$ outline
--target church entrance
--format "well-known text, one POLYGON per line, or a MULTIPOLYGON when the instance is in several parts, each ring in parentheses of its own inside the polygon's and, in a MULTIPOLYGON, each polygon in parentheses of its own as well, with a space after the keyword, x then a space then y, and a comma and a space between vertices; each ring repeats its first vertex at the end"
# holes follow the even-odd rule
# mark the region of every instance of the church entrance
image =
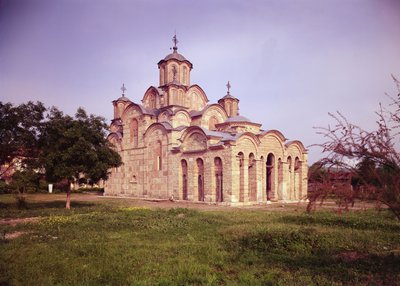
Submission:
POLYGON ((273 197, 274 184, 275 176, 274 166, 275 160, 274 156, 271 152, 267 157, 266 168, 266 192, 267 200, 271 200, 273 197))

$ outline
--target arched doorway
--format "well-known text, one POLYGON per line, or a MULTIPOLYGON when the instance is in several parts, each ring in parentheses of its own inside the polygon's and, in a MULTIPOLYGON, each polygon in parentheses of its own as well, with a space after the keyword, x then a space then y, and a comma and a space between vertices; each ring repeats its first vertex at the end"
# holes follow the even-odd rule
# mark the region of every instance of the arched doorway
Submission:
POLYGON ((256 164, 255 157, 253 153, 250 153, 249 155, 248 170, 248 185, 249 197, 249 201, 256 201, 257 199, 257 187, 256 168, 256 164))
POLYGON ((275 163, 275 158, 273 154, 271 152, 269 155, 268 153, 266 164, 266 191, 267 199, 268 201, 272 199, 274 195, 275 185, 275 171, 274 167, 275 163))
POLYGON ((215 177, 216 193, 216 201, 219 202, 223 202, 223 169, 222 160, 218 157, 217 156, 214 160, 215 177))
POLYGON ((188 174, 188 168, 186 160, 182 159, 184 160, 181 160, 181 165, 182 183, 182 196, 183 200, 188 200, 188 186, 187 182, 188 174))
POLYGON ((202 159, 200 158, 199 157, 196 161, 197 165, 197 171, 198 177, 197 175, 198 185, 198 200, 201 201, 205 201, 204 184, 204 163, 202 159))
POLYGON ((241 152, 238 153, 239 165, 239 178, 240 182, 239 189, 239 200, 240 202, 244 202, 244 154, 241 152))

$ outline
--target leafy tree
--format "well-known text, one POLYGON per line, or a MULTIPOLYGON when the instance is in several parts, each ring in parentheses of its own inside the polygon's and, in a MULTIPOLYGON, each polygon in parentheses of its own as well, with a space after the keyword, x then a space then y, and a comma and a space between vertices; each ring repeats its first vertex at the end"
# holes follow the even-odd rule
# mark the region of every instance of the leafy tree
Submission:
POLYGON ((400 82, 393 76, 398 91, 398 95, 394 97, 389 96, 391 103, 387 106, 380 105, 380 109, 376 112, 377 118, 377 126, 376 130, 368 131, 356 125, 351 123, 339 112, 330 115, 336 122, 335 126, 319 127, 319 134, 323 135, 327 141, 319 145, 327 155, 325 158, 318 162, 328 170, 332 168, 339 168, 352 174, 354 178, 351 192, 344 190, 349 188, 348 184, 339 187, 335 187, 327 185, 323 188, 319 188, 317 193, 310 200, 310 205, 315 204, 319 198, 322 202, 328 192, 346 200, 350 201, 355 198, 374 201, 378 204, 386 205, 395 215, 400 220, 400 154, 399 150, 400 136, 400 82))
POLYGON ((8 166, 0 171, 0 177, 2 177, 9 169, 14 167, 14 164, 18 161, 23 165, 33 164, 37 162, 36 160, 38 153, 38 140, 46 109, 41 102, 30 102, 16 106, 9 103, 0 102, 0 166, 8 166))
POLYGON ((40 189, 39 188, 40 174, 31 169, 24 169, 23 171, 19 170, 14 173, 12 177, 12 181, 11 185, 17 192, 21 194, 29 192, 35 192, 40 189))
POLYGON ((79 108, 74 118, 64 114, 56 108, 52 108, 48 116, 48 120, 44 125, 43 131, 41 135, 41 145, 42 151, 40 159, 45 170, 47 179, 54 182, 68 181, 66 209, 70 209, 71 184, 80 178, 82 175, 94 182, 98 182, 101 179, 107 179, 109 168, 121 165, 121 157, 110 147, 112 147, 105 137, 107 125, 104 118, 92 115, 87 115, 84 109, 79 108))

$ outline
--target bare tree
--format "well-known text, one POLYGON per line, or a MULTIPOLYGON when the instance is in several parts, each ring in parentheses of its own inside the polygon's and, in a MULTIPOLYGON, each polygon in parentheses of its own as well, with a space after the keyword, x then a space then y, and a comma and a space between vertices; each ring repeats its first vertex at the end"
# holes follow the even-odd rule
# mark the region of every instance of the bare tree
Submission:
POLYGON ((355 199, 374 201, 378 204, 386 205, 400 221, 400 154, 399 150, 400 140, 400 81, 392 76, 398 92, 396 96, 387 95, 391 101, 387 106, 379 105, 379 109, 376 113, 376 130, 368 131, 359 126, 349 122, 345 116, 339 112, 329 115, 335 120, 335 126, 317 127, 317 133, 322 135, 327 140, 323 143, 315 145, 320 147, 327 156, 319 162, 320 166, 330 174, 338 171, 344 173, 351 174, 352 178, 351 182, 339 184, 333 182, 331 176, 324 176, 320 182, 313 182, 314 189, 310 191, 308 211, 312 209, 318 201, 322 203, 328 196, 335 196, 347 208, 349 203, 354 204, 355 199))

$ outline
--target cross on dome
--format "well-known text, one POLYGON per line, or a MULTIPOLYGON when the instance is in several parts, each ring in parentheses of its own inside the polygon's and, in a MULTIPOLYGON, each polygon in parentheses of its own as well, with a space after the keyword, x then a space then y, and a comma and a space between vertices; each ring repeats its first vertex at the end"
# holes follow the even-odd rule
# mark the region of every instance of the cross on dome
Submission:
POLYGON ((124 87, 124 82, 121 88, 122 93, 123 97, 125 94, 126 89, 127 90, 125 86, 124 87))
POLYGON ((229 80, 226 86, 227 86, 227 94, 230 94, 230 90, 231 86, 229 80))
POLYGON ((178 48, 177 45, 179 42, 176 35, 176 31, 175 34, 173 38, 172 39, 172 40, 174 44, 173 48, 174 52, 176 52, 178 48))

